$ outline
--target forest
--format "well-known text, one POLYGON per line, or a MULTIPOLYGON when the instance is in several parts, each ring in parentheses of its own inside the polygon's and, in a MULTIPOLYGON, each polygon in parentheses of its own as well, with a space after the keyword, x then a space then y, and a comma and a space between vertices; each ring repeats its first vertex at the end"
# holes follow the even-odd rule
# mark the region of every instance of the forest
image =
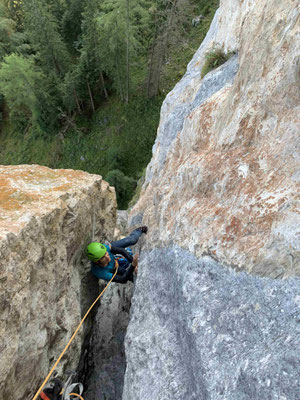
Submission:
POLYGON ((145 168, 150 160, 159 120, 160 107, 164 98, 184 74, 188 63, 204 38, 218 5, 219 0, 12 0, 0 0, 0 164, 38 164, 56 168, 71 168, 99 174, 116 188, 119 209, 127 208, 136 188, 137 182, 142 180, 145 168))

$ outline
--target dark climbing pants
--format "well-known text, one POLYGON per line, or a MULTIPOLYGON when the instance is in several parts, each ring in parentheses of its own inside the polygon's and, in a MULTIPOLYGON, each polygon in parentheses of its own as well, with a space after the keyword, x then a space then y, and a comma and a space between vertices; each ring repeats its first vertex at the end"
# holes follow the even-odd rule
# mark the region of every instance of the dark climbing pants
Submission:
POLYGON ((135 230, 131 232, 129 236, 119 240, 112 242, 111 243, 112 246, 124 248, 135 245, 138 241, 141 235, 142 235, 142 231, 139 229, 135 229, 135 230))

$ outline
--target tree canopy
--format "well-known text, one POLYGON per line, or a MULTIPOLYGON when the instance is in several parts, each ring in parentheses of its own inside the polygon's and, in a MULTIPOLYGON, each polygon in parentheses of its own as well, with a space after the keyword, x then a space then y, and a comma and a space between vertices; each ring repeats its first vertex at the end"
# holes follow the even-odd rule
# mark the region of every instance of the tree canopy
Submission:
MULTIPOLYGON (((201 12, 204 16, 200 23, 204 25, 194 35, 205 34, 213 11, 217 6, 218 0, 0 0, 0 130, 4 120, 21 135, 50 139, 57 136, 63 139, 57 147, 64 148, 67 154, 75 154, 77 149, 70 150, 64 140, 68 134, 76 136, 74 143, 80 148, 79 143, 83 138, 89 141, 87 124, 94 123, 97 136, 101 130, 104 146, 100 147, 102 154, 93 155, 96 161, 91 161, 91 171, 105 174, 111 182, 119 182, 120 188, 118 194, 120 203, 125 205, 137 179, 151 155, 151 149, 155 135, 157 121, 166 79, 170 68, 169 57, 174 59, 173 68, 176 72, 170 81, 170 87, 183 75, 185 66, 176 70, 178 58, 180 64, 185 56, 187 63, 193 53, 189 49, 187 36, 193 37, 192 17, 201 12), (115 112, 113 126, 107 126, 107 116, 99 117, 99 110, 104 109, 109 101, 115 112)), ((61 157, 59 150, 55 162, 61 157)), ((86 159, 80 154, 80 159, 86 159)))

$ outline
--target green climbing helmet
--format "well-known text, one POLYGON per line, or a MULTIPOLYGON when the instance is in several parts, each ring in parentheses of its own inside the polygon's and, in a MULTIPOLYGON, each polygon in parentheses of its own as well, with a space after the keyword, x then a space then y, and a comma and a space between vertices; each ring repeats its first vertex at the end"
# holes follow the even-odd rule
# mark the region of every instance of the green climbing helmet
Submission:
POLYGON ((86 249, 86 254, 88 258, 94 262, 96 262, 102 258, 105 254, 107 250, 105 246, 102 244, 97 242, 93 242, 89 244, 86 249))

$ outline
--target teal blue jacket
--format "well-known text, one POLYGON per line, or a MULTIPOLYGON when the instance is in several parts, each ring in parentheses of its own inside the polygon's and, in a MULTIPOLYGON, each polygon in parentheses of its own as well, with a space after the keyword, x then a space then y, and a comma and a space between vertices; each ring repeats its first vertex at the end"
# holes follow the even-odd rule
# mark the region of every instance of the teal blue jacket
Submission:
POLYGON ((132 276, 134 268, 131 264, 133 258, 129 251, 131 252, 131 249, 125 250, 125 249, 112 246, 111 247, 105 244, 104 244, 111 259, 108 265, 104 267, 96 265, 95 263, 91 262, 91 271, 97 278, 102 279, 108 281, 112 278, 115 271, 115 266, 118 262, 119 266, 117 274, 112 282, 125 283, 129 280, 132 280, 132 276), (119 254, 126 258, 117 259, 114 255, 119 254))

